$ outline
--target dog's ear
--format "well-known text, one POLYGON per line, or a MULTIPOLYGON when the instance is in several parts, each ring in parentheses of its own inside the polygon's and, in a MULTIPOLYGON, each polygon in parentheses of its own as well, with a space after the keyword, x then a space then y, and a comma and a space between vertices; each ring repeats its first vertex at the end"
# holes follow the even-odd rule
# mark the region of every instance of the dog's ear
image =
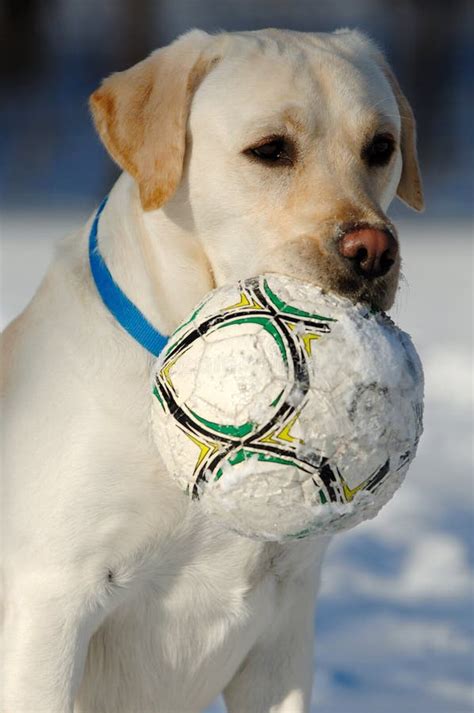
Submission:
POLYGON ((403 163, 401 176, 397 190, 397 196, 409 206, 418 211, 423 211, 424 203, 422 182, 417 153, 416 140, 416 124, 413 112, 407 99, 403 93, 393 72, 382 55, 378 53, 378 61, 391 86, 397 101, 401 122, 401 138, 400 145, 403 163))
POLYGON ((210 50, 215 38, 200 30, 193 30, 179 38, 170 45, 154 52, 148 58, 125 71, 111 74, 90 97, 90 107, 96 128, 109 153, 122 169, 131 174, 137 180, 142 205, 145 211, 161 207, 173 194, 181 181, 185 151, 186 130, 189 108, 193 94, 200 82, 219 57, 210 50))

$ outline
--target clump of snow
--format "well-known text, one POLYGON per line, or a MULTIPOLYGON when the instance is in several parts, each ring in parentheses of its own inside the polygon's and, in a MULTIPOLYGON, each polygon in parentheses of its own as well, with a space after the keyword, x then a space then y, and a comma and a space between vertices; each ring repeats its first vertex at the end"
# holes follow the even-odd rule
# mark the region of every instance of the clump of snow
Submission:
POLYGON ((301 387, 297 384, 295 384, 287 397, 287 401, 290 405, 294 407, 298 407, 301 403, 304 397, 304 393, 301 387))
POLYGON ((226 460, 221 464, 222 471, 222 475, 218 482, 217 489, 221 492, 227 492, 233 490, 235 486, 242 483, 250 474, 254 473, 258 462, 258 457, 253 455, 243 461, 238 468, 234 467, 226 460))

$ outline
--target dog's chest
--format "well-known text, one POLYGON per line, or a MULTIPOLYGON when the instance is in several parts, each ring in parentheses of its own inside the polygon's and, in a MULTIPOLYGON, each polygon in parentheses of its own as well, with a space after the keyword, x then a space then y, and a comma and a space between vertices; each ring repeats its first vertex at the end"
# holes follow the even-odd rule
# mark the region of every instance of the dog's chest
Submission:
MULTIPOLYGON (((130 694, 134 696, 133 705, 137 705, 137 690, 142 697, 140 710, 154 710, 151 703, 158 698, 164 711, 168 700, 171 708, 190 711, 202 709, 224 688, 257 640, 273 622, 291 587, 292 574, 314 559, 314 548, 302 542, 299 548, 258 543, 237 536, 214 527, 198 516, 187 522, 168 546, 146 563, 147 581, 134 598, 118 608, 92 640, 89 653, 83 696, 96 688, 108 696, 106 705, 114 710, 111 700, 117 695, 112 681, 117 681, 117 670, 127 671, 128 688, 120 692, 121 706, 130 694), (97 661, 105 661, 108 666, 101 669, 101 680, 97 678, 97 661)), ((122 710, 117 699, 116 710, 122 710)))

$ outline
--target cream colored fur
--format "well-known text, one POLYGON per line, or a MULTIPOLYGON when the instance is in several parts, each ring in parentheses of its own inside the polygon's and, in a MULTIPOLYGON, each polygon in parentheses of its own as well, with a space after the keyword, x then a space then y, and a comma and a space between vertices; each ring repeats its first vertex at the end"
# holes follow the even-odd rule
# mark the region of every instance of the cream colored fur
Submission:
MULTIPOLYGON (((308 710, 312 683, 313 613, 325 538, 281 545, 258 543, 221 530, 184 497, 165 472, 149 432, 151 356, 125 334, 104 307, 91 280, 86 250, 91 220, 77 234, 58 245, 56 257, 32 302, 3 334, 3 662, 3 713, 100 713, 195 713, 223 691, 230 713, 303 713, 308 710)), ((91 105, 98 130, 113 157, 126 170, 113 188, 99 227, 99 246, 113 275, 131 299, 162 332, 169 333, 212 286, 264 271, 280 271, 344 291, 345 267, 334 246, 338 227, 350 221, 388 225, 385 211, 396 193, 418 209, 422 204, 411 111, 373 44, 356 32, 319 35, 270 30, 214 36, 194 31, 129 71, 112 77, 92 96, 91 105), (291 169, 269 168, 241 153, 264 136, 287 131, 298 145, 298 160, 291 169), (368 171, 359 154, 366 135, 380 129, 392 131, 401 146, 387 168, 368 171)), ((397 286, 398 265, 374 288, 358 282, 349 293, 389 307, 397 286)))

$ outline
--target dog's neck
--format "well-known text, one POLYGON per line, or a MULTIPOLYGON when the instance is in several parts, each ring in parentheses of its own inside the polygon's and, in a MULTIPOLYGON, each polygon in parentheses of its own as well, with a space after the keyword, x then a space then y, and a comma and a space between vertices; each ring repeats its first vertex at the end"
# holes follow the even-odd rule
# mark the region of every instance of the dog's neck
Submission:
MULTIPOLYGON (((99 248, 112 275, 126 295, 163 334, 169 334, 213 286, 212 275, 205 255, 197 236, 170 218, 180 210, 160 210, 144 213, 140 201, 136 184, 130 176, 122 174, 111 191, 108 202, 100 219, 98 235, 99 248)), ((179 195, 171 200, 179 203, 179 195)))

